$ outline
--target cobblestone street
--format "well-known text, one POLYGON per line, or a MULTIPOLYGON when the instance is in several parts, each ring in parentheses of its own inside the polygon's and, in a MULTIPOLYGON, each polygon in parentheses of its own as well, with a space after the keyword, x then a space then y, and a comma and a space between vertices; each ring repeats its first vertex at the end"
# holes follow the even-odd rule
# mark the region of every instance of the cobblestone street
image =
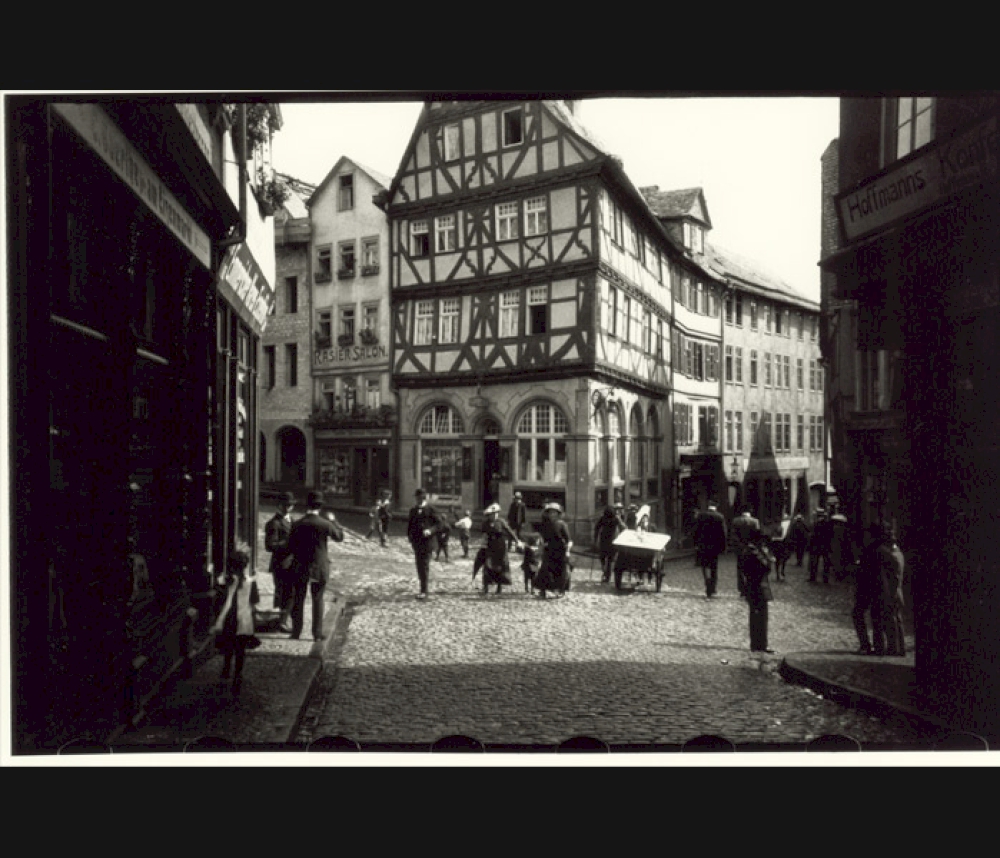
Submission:
POLYGON ((809 585, 804 570, 789 565, 786 583, 775 583, 770 615, 770 656, 749 653, 747 607, 736 594, 734 558, 721 561, 719 595, 705 600, 700 572, 689 559, 668 562, 662 590, 626 581, 622 592, 601 583, 595 560, 578 556, 571 592, 562 600, 540 600, 524 592, 519 579, 501 595, 483 596, 470 574, 476 539, 467 559, 453 542, 450 562, 432 562, 430 599, 418 601, 414 562, 404 536, 393 533, 386 548, 349 528, 345 542, 332 547, 333 590, 347 597, 346 632, 337 655, 324 667, 295 739, 302 743, 328 736, 345 736, 364 745, 430 743, 452 734, 471 736, 488 745, 552 745, 583 734, 616 745, 680 744, 709 733, 737 743, 802 743, 829 733, 849 736, 866 746, 911 747, 923 738, 913 727, 886 723, 783 681, 776 671, 785 652, 853 653, 857 643, 850 622, 851 584, 809 585))

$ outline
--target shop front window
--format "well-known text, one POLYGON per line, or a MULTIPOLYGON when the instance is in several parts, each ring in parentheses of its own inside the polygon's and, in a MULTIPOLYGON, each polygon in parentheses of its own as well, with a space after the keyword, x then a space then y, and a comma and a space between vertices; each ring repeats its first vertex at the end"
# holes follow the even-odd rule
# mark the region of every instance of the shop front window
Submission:
POLYGON ((325 493, 337 497, 349 497, 351 493, 351 448, 326 448, 320 447, 318 451, 320 486, 325 493))
POLYGON ((546 404, 536 404, 525 410, 517 424, 518 441, 517 448, 518 453, 517 478, 519 482, 564 483, 566 479, 567 447, 564 436, 568 430, 568 422, 559 408, 546 404))
POLYGON ((439 500, 443 498, 458 501, 461 496, 461 487, 463 452, 459 437, 464 431, 464 424, 458 412, 446 405, 436 405, 428 409, 421 418, 418 428, 421 439, 421 480, 423 488, 433 498, 439 500))

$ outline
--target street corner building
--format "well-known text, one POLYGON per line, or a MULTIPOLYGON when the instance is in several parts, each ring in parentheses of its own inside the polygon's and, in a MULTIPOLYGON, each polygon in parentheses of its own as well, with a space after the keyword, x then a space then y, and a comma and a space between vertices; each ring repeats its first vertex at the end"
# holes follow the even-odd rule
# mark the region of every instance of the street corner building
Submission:
POLYGON ((270 163, 270 137, 282 125, 278 106, 128 99, 15 97, 7 101, 10 268, 10 329, 12 473, 13 732, 15 753, 52 753, 73 739, 107 743, 136 720, 168 676, 187 667, 205 644, 223 598, 216 581, 237 541, 255 544, 257 509, 257 375, 260 338, 275 300, 273 214, 279 197, 270 163))
POLYGON ((949 97, 921 96, 842 98, 839 135, 823 155, 822 292, 824 328, 822 346, 829 373, 828 407, 832 446, 831 477, 849 518, 857 523, 890 522, 906 558, 915 634, 915 668, 920 693, 950 719, 982 734, 1000 735, 1000 594, 995 540, 999 522, 995 491, 1000 472, 997 426, 1000 422, 1000 273, 995 252, 1000 211, 1000 101, 993 95, 949 97))

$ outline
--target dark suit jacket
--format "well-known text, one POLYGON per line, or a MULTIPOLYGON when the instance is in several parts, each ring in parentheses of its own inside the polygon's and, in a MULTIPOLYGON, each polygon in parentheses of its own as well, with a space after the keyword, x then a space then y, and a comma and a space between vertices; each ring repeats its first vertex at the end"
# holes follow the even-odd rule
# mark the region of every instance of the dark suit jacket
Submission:
POLYGON ((340 525, 320 515, 311 512, 294 523, 289 536, 289 550, 295 558, 294 564, 296 577, 324 583, 329 579, 330 566, 327 552, 328 540, 343 541, 344 533, 340 525))
POLYGON ((508 523, 512 529, 523 526, 526 520, 526 506, 523 501, 515 499, 511 504, 508 511, 508 523))
POLYGON ((695 522, 694 535, 694 541, 700 555, 706 556, 717 555, 725 551, 727 538, 725 520, 720 512, 712 510, 706 510, 699 515, 695 522))
POLYGON ((284 559, 289 556, 288 541, 292 525, 280 513, 276 513, 265 525, 265 549, 271 553, 269 571, 273 574, 280 575, 283 570, 281 564, 284 559))
POLYGON ((407 531, 408 538, 413 548, 419 550, 429 550, 432 546, 438 532, 446 523, 433 506, 427 504, 422 507, 416 506, 410 509, 407 531), (424 536, 423 531, 426 529, 431 531, 429 536, 424 536))
POLYGON ((734 519, 731 526, 732 532, 737 549, 740 554, 744 555, 750 552, 750 545, 758 536, 761 533, 759 521, 751 516, 746 516, 740 515, 734 519))

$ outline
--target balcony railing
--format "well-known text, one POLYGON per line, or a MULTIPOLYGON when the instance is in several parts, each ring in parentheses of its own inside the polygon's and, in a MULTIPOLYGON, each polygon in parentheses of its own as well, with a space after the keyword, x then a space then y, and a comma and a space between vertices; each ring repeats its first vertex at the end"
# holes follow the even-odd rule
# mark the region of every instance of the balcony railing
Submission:
POLYGON ((390 405, 383 405, 373 408, 362 405, 357 405, 349 409, 342 408, 333 410, 319 409, 314 410, 309 419, 309 424, 314 428, 322 429, 327 428, 387 428, 396 424, 396 409, 390 405))

